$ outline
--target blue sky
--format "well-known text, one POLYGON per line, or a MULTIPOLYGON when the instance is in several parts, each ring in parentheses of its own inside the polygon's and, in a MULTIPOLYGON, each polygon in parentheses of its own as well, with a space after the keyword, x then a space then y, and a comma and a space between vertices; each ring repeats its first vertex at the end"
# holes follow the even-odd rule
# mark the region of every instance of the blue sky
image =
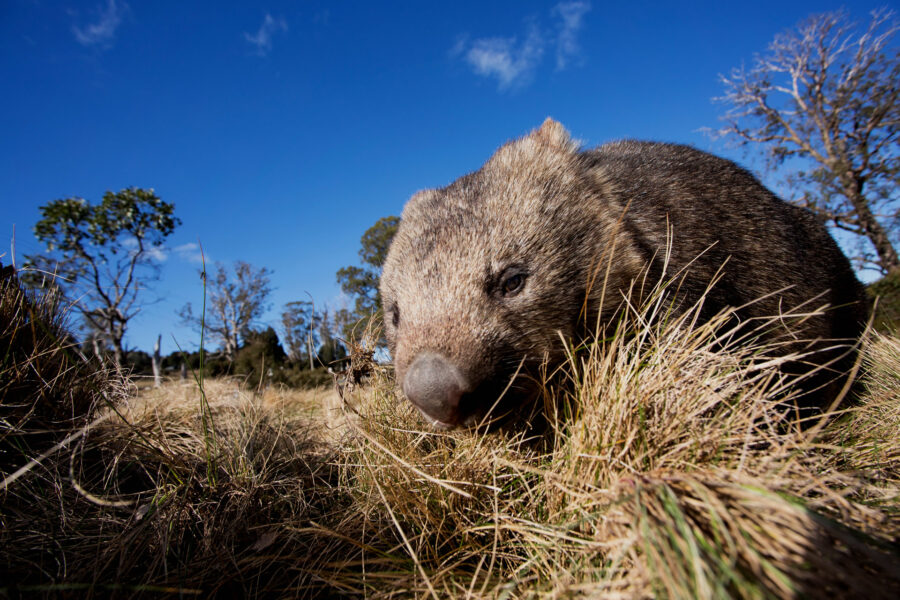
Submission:
POLYGON ((336 269, 356 262, 360 235, 380 217, 399 213, 408 196, 419 189, 443 185, 479 166, 504 140, 523 134, 552 115, 588 146, 626 137, 687 143, 748 163, 741 152, 705 137, 700 128, 716 126, 723 108, 710 100, 722 92, 716 77, 763 51, 774 35, 813 13, 845 7, 860 20, 883 3, 799 2, 531 2, 205 2, 93 0, 86 1, 4 0, 0 5, 0 189, 3 264, 7 264, 14 230, 17 257, 43 249, 31 233, 40 205, 57 198, 79 196, 97 202, 104 192, 130 186, 153 187, 184 222, 169 241, 160 278, 148 298, 159 298, 136 318, 125 339, 128 346, 149 350, 158 332, 163 334, 163 352, 197 345, 196 333, 179 326, 174 312, 188 301, 198 304, 203 292, 197 275, 196 244, 201 242, 209 260, 228 262, 239 259, 274 270, 272 308, 264 322, 276 325, 282 304, 312 296, 318 304, 339 307, 345 302, 335 281, 336 269))

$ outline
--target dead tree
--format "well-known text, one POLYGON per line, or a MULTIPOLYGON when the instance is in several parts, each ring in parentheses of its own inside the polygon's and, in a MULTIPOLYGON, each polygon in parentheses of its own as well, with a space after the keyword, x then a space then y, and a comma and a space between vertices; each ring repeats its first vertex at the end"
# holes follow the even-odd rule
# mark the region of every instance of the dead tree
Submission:
POLYGON ((900 25, 889 10, 874 11, 867 27, 861 30, 843 11, 811 16, 794 30, 777 35, 764 54, 755 56, 752 68, 738 67, 722 79, 726 95, 717 99, 730 106, 724 117, 727 124, 718 133, 763 147, 771 169, 791 168, 786 180, 795 195, 791 200, 815 213, 825 224, 857 236, 858 247, 853 259, 859 268, 873 268, 885 274, 900 267, 896 246, 900 221, 900 101, 900 50, 893 39, 900 25))

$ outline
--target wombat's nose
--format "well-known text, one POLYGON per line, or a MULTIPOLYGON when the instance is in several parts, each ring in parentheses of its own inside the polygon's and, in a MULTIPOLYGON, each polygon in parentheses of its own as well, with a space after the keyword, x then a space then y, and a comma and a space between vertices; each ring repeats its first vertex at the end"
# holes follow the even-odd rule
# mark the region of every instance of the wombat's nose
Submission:
POLYGON ((466 387, 465 379, 456 367, 442 356, 434 353, 424 353, 416 358, 411 365, 404 379, 403 388, 406 395, 423 413, 444 425, 451 426, 457 425, 459 421, 459 404, 466 387))

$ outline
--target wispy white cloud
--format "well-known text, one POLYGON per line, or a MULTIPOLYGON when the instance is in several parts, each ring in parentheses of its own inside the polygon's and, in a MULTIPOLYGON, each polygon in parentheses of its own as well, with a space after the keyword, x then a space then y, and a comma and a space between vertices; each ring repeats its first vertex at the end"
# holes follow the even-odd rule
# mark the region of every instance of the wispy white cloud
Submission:
POLYGON ((148 258, 154 261, 160 262, 164 262, 168 259, 168 254, 164 248, 155 246, 151 246, 145 250, 145 252, 148 258))
POLYGON ((105 5, 101 4, 96 9, 97 17, 96 21, 85 26, 81 27, 73 25, 72 30, 77 42, 85 46, 109 47, 113 41, 117 30, 121 24, 125 13, 128 9, 128 5, 123 2, 118 2, 114 0, 108 0, 105 5))
POLYGON ((583 25, 583 17, 591 8, 589 0, 567 0, 554 6, 550 14, 558 21, 555 26, 542 29, 536 21, 530 24, 526 35, 513 37, 488 37, 471 40, 464 36, 459 37, 450 52, 451 56, 459 57, 467 63, 478 76, 495 79, 500 91, 522 87, 532 81, 535 71, 542 61, 545 47, 555 45, 557 70, 562 70, 579 54, 578 35, 583 25))
MULTIPOLYGON (((164 262, 167 260, 169 253, 166 247, 149 245, 143 248, 144 257, 152 261, 160 262, 164 262)), ((138 241, 132 237, 125 237, 121 243, 128 253, 128 256, 131 257, 138 252, 138 241)))
POLYGON ((286 21, 282 17, 276 18, 273 17, 267 12, 263 21, 258 30, 255 34, 243 33, 245 40, 253 46, 255 53, 259 56, 266 56, 272 48, 272 41, 273 35, 279 32, 286 32, 288 28, 286 21))
MULTIPOLYGON (((186 243, 175 247, 157 246, 150 245, 145 247, 143 251, 146 258, 156 262, 166 262, 170 257, 174 257, 184 262, 192 264, 201 264, 203 260, 200 247, 198 243, 186 243)), ((122 240, 122 245, 130 255, 137 251, 138 245, 138 241, 130 237, 122 240)))
POLYGON ((180 259, 193 264, 201 264, 203 261, 203 257, 199 245, 196 243, 187 243, 174 247, 172 250, 180 259))
POLYGON ((484 77, 496 79, 500 90, 522 87, 531 81, 533 74, 543 55, 544 41, 537 27, 532 26, 527 36, 520 43, 516 37, 506 38, 499 37, 476 39, 470 43, 465 38, 461 38, 451 52, 463 55, 465 61, 471 66, 475 73, 484 77))
POLYGON ((556 62, 558 70, 565 69, 571 59, 576 58, 579 54, 578 34, 583 24, 583 16, 592 9, 590 2, 579 0, 574 1, 562 2, 554 6, 553 13, 560 19, 556 49, 556 62))

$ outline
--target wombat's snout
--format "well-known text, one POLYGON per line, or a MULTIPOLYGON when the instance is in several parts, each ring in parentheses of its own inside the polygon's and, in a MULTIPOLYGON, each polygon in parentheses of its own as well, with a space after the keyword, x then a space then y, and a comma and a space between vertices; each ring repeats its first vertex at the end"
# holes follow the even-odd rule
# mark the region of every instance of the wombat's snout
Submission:
POLYGON ((403 382, 404 392, 411 402, 438 425, 453 427, 461 423, 460 402, 468 386, 466 380, 457 367, 441 355, 433 353, 423 353, 414 360, 407 372, 403 382))

